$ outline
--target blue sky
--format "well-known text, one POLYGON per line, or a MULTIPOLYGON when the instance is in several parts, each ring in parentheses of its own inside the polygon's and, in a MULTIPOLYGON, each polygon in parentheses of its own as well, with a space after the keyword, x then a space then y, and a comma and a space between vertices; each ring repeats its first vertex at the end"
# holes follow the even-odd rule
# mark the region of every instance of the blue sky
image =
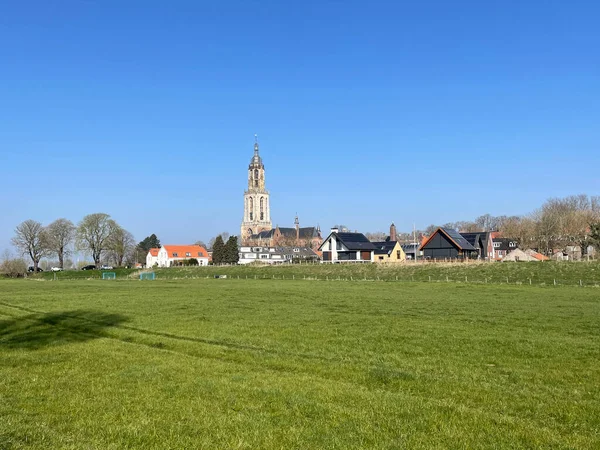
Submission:
POLYGON ((150 1, 25 1, 0 4, 0 199, 4 205, 0 228, 0 249, 8 247, 15 225, 30 218, 46 223, 62 216, 77 222, 87 213, 107 212, 140 240, 155 232, 164 243, 184 243, 207 239, 221 231, 240 232, 247 165, 252 155, 254 132, 259 135, 274 224, 291 227, 296 211, 303 226, 318 224, 325 229, 338 222, 362 231, 385 230, 393 220, 401 230, 474 218, 481 214, 524 214, 539 206, 547 197, 600 193, 600 33, 597 1, 412 2, 150 1))

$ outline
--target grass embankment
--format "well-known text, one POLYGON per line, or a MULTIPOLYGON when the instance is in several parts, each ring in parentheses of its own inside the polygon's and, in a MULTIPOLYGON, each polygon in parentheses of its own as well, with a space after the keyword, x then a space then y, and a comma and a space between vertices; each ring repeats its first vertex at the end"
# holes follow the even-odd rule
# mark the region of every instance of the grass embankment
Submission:
POLYGON ((0 448, 519 448, 600 448, 600 409, 600 304, 596 289, 560 289, 519 286, 407 283, 308 283, 303 281, 198 279, 133 283, 78 281, 63 283, 0 280, 0 448))
MULTIPOLYGON (((600 262, 488 263, 409 263, 398 265, 360 264, 319 264, 263 266, 219 266, 152 269, 159 279, 199 278, 213 277, 222 274, 237 278, 263 278, 290 279, 295 278, 359 280, 456 282, 504 284, 563 285, 575 286, 581 284, 585 286, 600 286, 600 262)), ((75 271, 55 274, 57 279, 101 278, 101 271, 75 271)), ((114 271, 118 279, 135 279, 138 272, 131 269, 119 269, 114 271)), ((44 279, 54 279, 54 273, 39 274, 44 279)))

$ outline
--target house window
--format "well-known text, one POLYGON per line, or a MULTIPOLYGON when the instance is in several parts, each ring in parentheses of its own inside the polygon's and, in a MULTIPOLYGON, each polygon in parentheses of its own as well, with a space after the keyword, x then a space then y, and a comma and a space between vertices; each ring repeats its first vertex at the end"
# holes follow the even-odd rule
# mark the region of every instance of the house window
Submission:
POLYGON ((260 219, 261 221, 264 220, 264 213, 262 212, 260 212, 260 219))
POLYGON ((187 252, 186 252, 185 256, 188 257, 192 256, 191 255, 191 253, 187 252))
POLYGON ((202 255, 203 257, 202 252, 198 252, 198 257, 202 257, 202 255))
POLYGON ((328 248, 330 252, 332 249, 332 241, 330 240, 328 244, 328 248))
POLYGON ((337 240, 339 241, 336 241, 336 250, 341 250, 343 249, 341 241, 337 240))
POLYGON ((178 253, 173 252, 175 253, 171 254, 174 256, 172 257, 178 257, 178 253))
POLYGON ((499 248, 501 245, 501 243, 499 242, 494 242, 493 244, 494 248, 499 248))
POLYGON ((397 250, 397 259, 401 259, 401 251, 399 250, 397 250))
POLYGON ((293 251, 295 252, 299 252, 299 248, 294 248, 293 251))
POLYGON ((268 259, 269 257, 269 255, 267 254, 261 254, 260 257, 262 259, 268 259))
POLYGON ((383 260, 385 258, 383 256, 379 256, 379 260, 383 260))

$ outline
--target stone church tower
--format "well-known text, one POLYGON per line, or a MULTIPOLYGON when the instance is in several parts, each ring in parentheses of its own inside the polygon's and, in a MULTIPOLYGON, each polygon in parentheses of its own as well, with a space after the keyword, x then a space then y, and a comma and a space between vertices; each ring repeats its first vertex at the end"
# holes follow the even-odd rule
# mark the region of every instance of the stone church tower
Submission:
POLYGON ((272 228, 270 213, 269 194, 265 187, 265 168, 262 159, 259 155, 259 147, 256 135, 255 134, 254 154, 250 162, 248 169, 248 188, 244 194, 244 215, 241 226, 241 242, 245 243, 251 235, 260 233, 262 231, 270 231, 272 228))

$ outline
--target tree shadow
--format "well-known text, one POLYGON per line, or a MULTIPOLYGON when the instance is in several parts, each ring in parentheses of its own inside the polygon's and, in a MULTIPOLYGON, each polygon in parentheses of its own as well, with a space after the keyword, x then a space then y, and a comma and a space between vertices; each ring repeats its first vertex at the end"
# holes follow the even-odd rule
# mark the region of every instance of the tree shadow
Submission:
POLYGON ((51 346, 82 342, 107 336, 106 329, 112 327, 117 326, 127 321, 127 317, 119 314, 108 314, 96 311, 80 310, 31 314, 12 319, 0 321, 0 347, 34 350, 51 346))

